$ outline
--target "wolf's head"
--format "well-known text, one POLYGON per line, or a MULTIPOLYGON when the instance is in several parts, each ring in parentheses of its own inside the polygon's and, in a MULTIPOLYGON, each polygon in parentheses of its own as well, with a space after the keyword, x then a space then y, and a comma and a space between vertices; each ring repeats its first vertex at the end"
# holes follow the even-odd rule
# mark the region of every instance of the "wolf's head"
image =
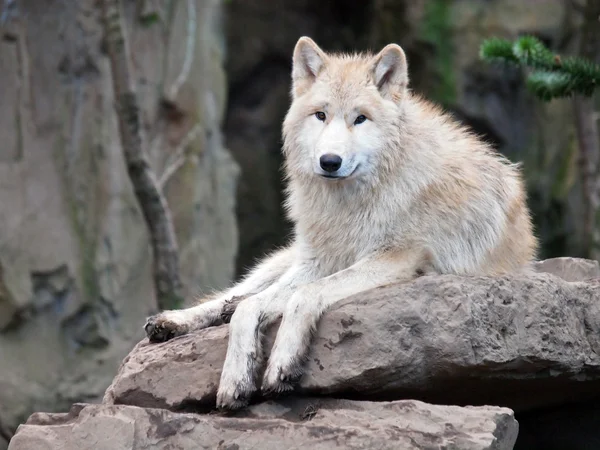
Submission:
POLYGON ((293 55, 292 84, 292 103, 284 122, 284 149, 288 174, 327 180, 358 179, 371 172, 374 167, 390 167, 392 154, 383 150, 387 147, 396 147, 402 104, 407 92, 408 77, 406 57, 402 49, 396 44, 388 45, 376 55, 337 55, 324 53, 309 37, 301 37, 297 43, 293 55))

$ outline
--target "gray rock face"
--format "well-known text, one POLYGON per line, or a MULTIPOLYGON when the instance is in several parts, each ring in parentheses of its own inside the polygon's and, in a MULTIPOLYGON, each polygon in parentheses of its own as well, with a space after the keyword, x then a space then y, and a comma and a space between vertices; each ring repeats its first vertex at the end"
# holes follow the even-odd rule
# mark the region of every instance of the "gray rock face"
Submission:
POLYGON ((600 265, 598 261, 579 258, 562 257, 560 258, 554 258, 541 261, 535 263, 535 269, 539 272, 550 273, 559 277, 567 281, 586 281, 600 277, 600 265))
POLYGON ((222 417, 214 415, 179 414, 157 409, 102 405, 75 405, 69 414, 35 414, 18 431, 9 446, 9 450, 79 450, 92 447, 96 450, 136 450, 164 448, 193 449, 226 449, 233 450, 252 449, 277 450, 289 448, 308 448, 316 450, 347 449, 388 449, 417 450, 427 449, 496 450, 511 450, 519 429, 511 409, 495 407, 466 407, 430 405, 416 401, 376 402, 362 402, 326 399, 288 399, 280 402, 270 402, 256 405, 233 417, 222 417))
POLYGON ((123 362, 116 377, 105 393, 104 402, 176 410, 184 409, 189 402, 195 409, 210 410, 214 408, 217 390, 227 348, 228 326, 224 325, 177 338, 162 344, 151 344, 145 339, 139 342, 123 362))
MULTIPOLYGON (((150 247, 143 217, 139 209, 125 167, 116 122, 108 62, 102 51, 100 8, 95 0, 83 0, 75 2, 18 3, 18 15, 2 24, 0 50, 2 112, 0 118, 0 362, 0 444, 34 410, 67 410, 73 402, 100 399, 122 360, 143 335, 142 319, 157 310, 151 273, 150 247)), ((171 206, 181 253, 182 277, 191 291, 224 287, 233 275, 237 243, 235 196, 238 167, 224 147, 220 127, 224 114, 226 89, 222 35, 219 25, 220 0, 195 1, 198 22, 190 73, 168 106, 161 102, 181 72, 186 53, 187 16, 186 2, 177 3, 170 31, 163 28, 166 2, 138 2, 143 8, 127 2, 125 17, 150 162, 159 176, 173 160, 179 146, 188 141, 189 160, 165 183, 165 192, 171 206)))
MULTIPOLYGON (((527 276, 507 276, 498 278, 443 276, 424 277, 408 284, 392 285, 363 293, 342 301, 322 317, 299 388, 302 393, 388 400, 412 398, 439 403, 474 404, 495 404, 523 410, 584 398, 592 393, 600 393, 600 282, 568 282, 551 274, 540 273, 527 276)), ((212 409, 226 350, 227 326, 221 326, 159 344, 139 343, 124 362, 105 396, 105 402, 179 410, 191 407, 208 410, 212 409)), ((270 331, 266 348, 270 347, 275 332, 270 331)))

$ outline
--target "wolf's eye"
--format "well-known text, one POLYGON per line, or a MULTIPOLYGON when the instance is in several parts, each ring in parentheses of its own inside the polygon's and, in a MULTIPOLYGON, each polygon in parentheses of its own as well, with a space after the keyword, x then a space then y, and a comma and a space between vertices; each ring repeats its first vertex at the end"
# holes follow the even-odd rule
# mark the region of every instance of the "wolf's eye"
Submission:
POLYGON ((325 121, 326 119, 326 114, 323 112, 319 111, 315 113, 316 118, 321 121, 325 121))
POLYGON ((367 120, 366 116, 362 115, 360 115, 355 119, 354 124, 355 125, 357 125, 362 123, 366 121, 367 120))

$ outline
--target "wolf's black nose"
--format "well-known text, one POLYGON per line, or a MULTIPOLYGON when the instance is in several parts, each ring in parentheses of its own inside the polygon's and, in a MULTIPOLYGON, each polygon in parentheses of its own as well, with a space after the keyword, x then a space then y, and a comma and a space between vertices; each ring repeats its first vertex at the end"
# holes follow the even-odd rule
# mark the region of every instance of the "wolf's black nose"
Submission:
POLYGON ((320 164, 321 168, 327 172, 335 172, 341 167, 342 163, 342 159, 340 156, 333 154, 325 154, 320 157, 320 164))

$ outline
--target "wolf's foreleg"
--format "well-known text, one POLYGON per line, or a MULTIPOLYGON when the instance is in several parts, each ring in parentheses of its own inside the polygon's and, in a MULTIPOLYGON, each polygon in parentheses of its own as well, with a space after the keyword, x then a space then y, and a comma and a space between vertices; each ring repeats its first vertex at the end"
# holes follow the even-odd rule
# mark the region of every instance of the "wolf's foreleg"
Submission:
POLYGON ((257 390, 256 381, 257 371, 261 365, 263 357, 262 342, 262 333, 265 327, 281 316, 288 301, 292 296, 298 286, 311 282, 318 278, 316 268, 311 261, 296 263, 275 283, 260 293, 246 299, 240 303, 231 318, 227 353, 220 381, 217 397, 217 407, 222 408, 235 409, 246 405, 249 401, 252 394, 257 390))
POLYGON ((335 303, 353 294, 390 283, 408 281, 416 277, 419 272, 428 266, 428 253, 422 249, 383 252, 362 260, 350 267, 327 277, 301 287, 295 292, 285 308, 282 319, 263 379, 262 389, 265 393, 280 392, 292 389, 295 382, 301 378, 303 361, 308 353, 312 336, 316 329, 319 319, 325 310, 335 303))
POLYGON ((286 272, 292 264, 296 250, 291 247, 277 251, 257 265, 244 279, 223 293, 215 295, 212 299, 189 308, 178 310, 167 310, 148 318, 144 328, 149 339, 154 342, 164 341, 177 336, 218 324, 221 320, 228 321, 239 303, 248 296, 262 292, 270 286, 286 272))

